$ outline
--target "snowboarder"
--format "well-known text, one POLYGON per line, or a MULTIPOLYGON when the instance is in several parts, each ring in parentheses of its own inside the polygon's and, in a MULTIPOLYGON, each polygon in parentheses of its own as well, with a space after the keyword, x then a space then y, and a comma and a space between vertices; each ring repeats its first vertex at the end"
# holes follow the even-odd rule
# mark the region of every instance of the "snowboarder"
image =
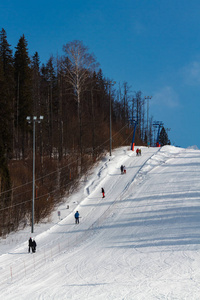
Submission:
POLYGON ((75 223, 78 224, 79 224, 79 212, 77 210, 74 216, 75 218, 75 223))
POLYGON ((121 170, 121 174, 123 174, 124 170, 124 168, 122 164, 120 168, 121 170))
POLYGON ((102 198, 105 198, 105 192, 103 187, 102 190, 102 198))
POLYGON ((29 254, 31 249, 33 253, 33 251, 32 247, 33 243, 32 239, 30 236, 28 243, 28 250, 29 254))
POLYGON ((35 253, 36 251, 36 247, 37 245, 34 239, 33 238, 32 245, 32 252, 35 253))

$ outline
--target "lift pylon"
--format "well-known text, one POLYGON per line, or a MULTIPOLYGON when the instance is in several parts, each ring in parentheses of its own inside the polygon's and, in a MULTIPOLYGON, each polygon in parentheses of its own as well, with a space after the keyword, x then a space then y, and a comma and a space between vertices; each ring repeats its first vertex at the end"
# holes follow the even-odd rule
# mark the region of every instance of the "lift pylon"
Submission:
POLYGON ((159 138, 160 133, 160 129, 163 127, 164 123, 161 121, 154 121, 153 126, 157 128, 158 128, 157 136, 156 145, 158 147, 160 147, 159 138))

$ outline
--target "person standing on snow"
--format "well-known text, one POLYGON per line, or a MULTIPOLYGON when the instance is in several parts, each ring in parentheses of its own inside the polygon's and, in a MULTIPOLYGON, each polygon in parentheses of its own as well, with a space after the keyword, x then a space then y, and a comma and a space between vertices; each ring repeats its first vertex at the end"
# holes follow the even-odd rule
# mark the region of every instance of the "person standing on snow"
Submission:
POLYGON ((124 168, 122 164, 120 168, 121 170, 121 174, 125 173, 124 172, 124 168))
POLYGON ((32 252, 35 253, 36 251, 36 247, 37 245, 34 239, 33 238, 32 245, 32 252))
POLYGON ((102 190, 102 198, 105 198, 105 192, 103 187, 102 190))
POLYGON ((125 166, 123 167, 124 173, 125 175, 126 173, 126 167, 125 166))
POLYGON ((31 237, 30 236, 28 243, 28 250, 29 254, 31 249, 33 253, 32 245, 33 247, 33 242, 31 237))
POLYGON ((78 224, 79 224, 79 212, 77 210, 74 216, 75 218, 75 223, 78 224))

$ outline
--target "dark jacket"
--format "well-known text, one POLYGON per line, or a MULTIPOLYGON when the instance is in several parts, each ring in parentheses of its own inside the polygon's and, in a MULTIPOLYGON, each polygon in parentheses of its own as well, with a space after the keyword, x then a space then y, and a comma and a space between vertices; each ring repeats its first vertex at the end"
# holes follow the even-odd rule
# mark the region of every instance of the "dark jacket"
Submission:
POLYGON ((35 240, 33 240, 32 245, 32 252, 35 253, 36 252, 36 248, 37 244, 36 244, 35 240))
POLYGON ((79 217, 79 213, 77 211, 75 214, 75 218, 78 219, 79 217))
POLYGON ((29 241, 29 247, 32 247, 33 243, 32 238, 30 238, 29 241))

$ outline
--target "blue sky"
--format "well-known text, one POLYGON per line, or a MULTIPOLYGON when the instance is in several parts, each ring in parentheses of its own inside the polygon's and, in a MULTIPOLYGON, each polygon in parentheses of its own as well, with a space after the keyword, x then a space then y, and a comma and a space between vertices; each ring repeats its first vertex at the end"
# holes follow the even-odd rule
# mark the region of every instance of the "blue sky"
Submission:
POLYGON ((200 121, 200 1, 196 0, 102 0, 98 1, 92 0, 59 0, 55 1, 37 0, 33 1, 15 0, 7 0, 0 3, 0 27, 6 30, 9 43, 14 50, 20 37, 24 34, 28 42, 29 56, 33 55, 37 51, 40 57, 41 63, 46 63, 51 55, 61 55, 63 45, 76 39, 83 42, 95 56, 101 67, 105 76, 116 81, 122 83, 126 81, 131 87, 132 91, 142 90, 143 96, 152 96, 149 106, 153 119, 164 123, 165 128, 170 128, 169 135, 172 144, 183 147, 197 145, 200 149, 200 137, 199 133, 200 121))

